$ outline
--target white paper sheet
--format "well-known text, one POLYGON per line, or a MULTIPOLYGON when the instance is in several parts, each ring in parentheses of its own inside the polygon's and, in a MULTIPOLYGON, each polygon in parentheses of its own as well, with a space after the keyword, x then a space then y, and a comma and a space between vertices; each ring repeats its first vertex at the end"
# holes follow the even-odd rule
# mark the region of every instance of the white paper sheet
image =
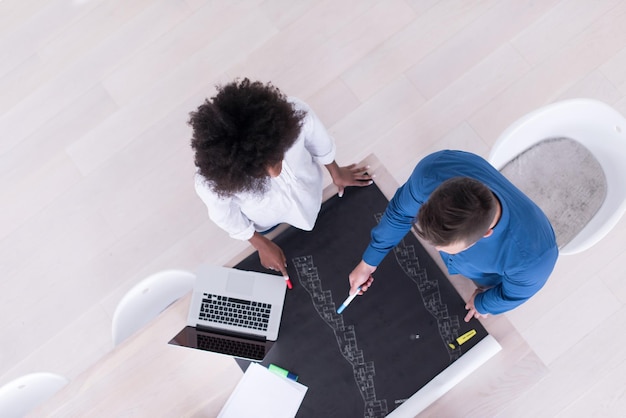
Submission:
POLYGON ((245 418, 249 417, 260 418, 291 418, 295 416, 308 388, 302 384, 276 374, 256 363, 251 363, 244 375, 220 412, 217 418, 245 418))

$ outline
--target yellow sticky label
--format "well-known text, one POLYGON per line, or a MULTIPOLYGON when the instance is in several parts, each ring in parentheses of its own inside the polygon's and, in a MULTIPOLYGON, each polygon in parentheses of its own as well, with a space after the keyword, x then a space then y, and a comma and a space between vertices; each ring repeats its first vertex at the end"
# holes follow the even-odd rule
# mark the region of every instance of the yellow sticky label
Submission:
POLYGON ((471 338, 476 335, 476 330, 474 329, 471 330, 458 337, 456 340, 459 345, 461 345, 467 341, 471 338))

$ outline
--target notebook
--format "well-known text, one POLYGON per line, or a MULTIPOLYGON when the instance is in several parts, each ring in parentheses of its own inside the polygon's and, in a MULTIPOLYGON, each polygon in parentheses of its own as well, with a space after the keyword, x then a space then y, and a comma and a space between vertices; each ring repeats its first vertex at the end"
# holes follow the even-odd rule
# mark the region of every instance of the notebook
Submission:
POLYGON ((282 376, 277 375, 257 363, 251 363, 218 415, 217 418, 239 418, 244 417, 267 418, 290 418, 295 417, 308 389, 306 386, 282 376))
POLYGON ((214 352, 248 360, 261 361, 265 356, 278 336, 286 289, 285 280, 280 276, 209 265, 203 265, 196 272, 197 277, 188 314, 187 325, 169 342, 172 344, 214 352))

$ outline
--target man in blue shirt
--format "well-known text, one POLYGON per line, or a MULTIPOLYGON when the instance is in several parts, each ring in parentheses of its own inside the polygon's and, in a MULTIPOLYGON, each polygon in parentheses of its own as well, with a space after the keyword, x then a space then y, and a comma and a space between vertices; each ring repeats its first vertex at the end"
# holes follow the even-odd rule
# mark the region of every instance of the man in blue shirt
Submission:
POLYGON ((468 313, 465 320, 508 311, 525 302, 545 284, 555 265, 558 255, 558 250, 553 230, 542 210, 484 159, 468 152, 444 150, 430 155, 419 162, 407 182, 397 190, 379 223, 371 232, 371 241, 364 253, 363 258, 350 275, 351 295, 360 285, 362 293, 369 288, 373 280, 372 274, 388 252, 396 246, 417 219, 418 234, 437 249, 451 274, 461 274, 475 282, 478 288, 467 303, 468 313))

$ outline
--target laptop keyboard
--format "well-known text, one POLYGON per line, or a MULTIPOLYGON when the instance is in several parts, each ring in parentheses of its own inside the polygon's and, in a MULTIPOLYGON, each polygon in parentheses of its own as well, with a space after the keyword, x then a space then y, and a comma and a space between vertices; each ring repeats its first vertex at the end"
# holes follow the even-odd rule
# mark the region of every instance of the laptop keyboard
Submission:
POLYGON ((223 324, 232 325, 263 331, 267 330, 270 316, 271 304, 233 298, 205 293, 199 315, 200 319, 223 324))
POLYGON ((248 342, 236 341, 224 338, 220 338, 201 334, 197 334, 197 342, 198 348, 209 351, 245 358, 257 360, 261 360, 264 358, 266 349, 264 344, 248 342))

